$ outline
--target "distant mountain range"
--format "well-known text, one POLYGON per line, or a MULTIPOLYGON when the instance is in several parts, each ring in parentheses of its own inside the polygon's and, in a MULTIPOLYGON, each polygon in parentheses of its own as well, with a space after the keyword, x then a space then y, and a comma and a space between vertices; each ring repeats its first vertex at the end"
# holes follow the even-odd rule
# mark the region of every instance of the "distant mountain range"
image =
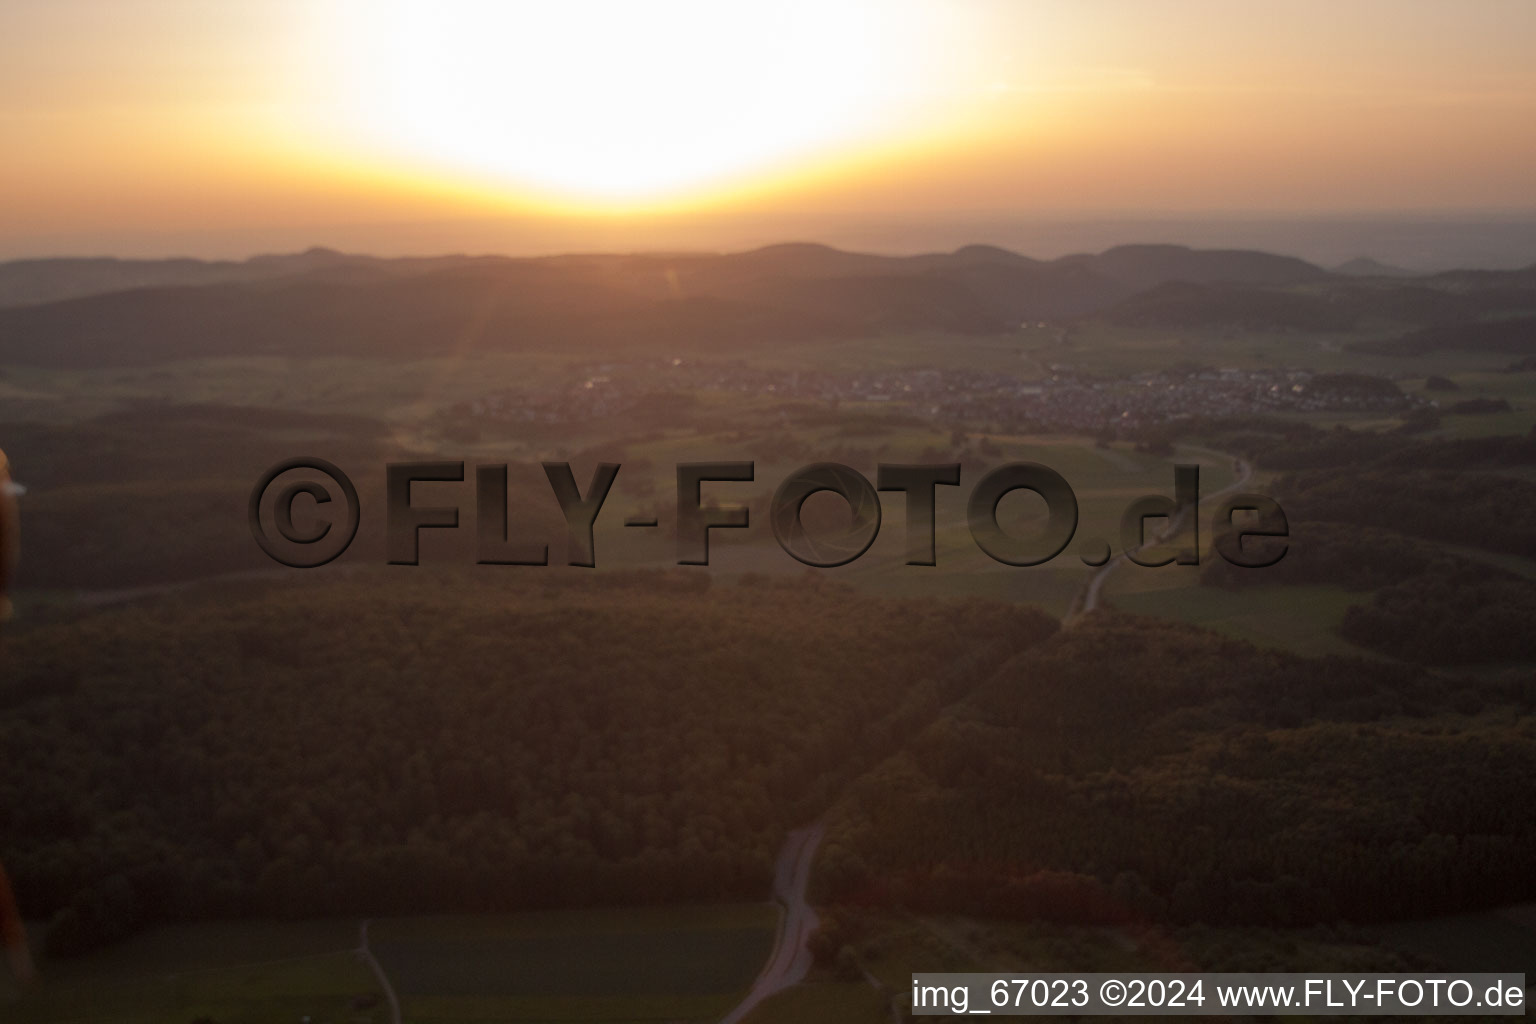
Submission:
POLYGON ((1423 276, 1418 272, 1401 267, 1384 263, 1368 257, 1360 257, 1348 261, 1333 268, 1335 273, 1361 277, 1406 277, 1423 276))
POLYGON ((1131 327, 1229 327, 1343 332, 1365 324, 1442 329, 1490 317, 1536 313, 1536 266, 1518 271, 1463 271, 1407 278, 1384 266, 1355 261, 1335 273, 1295 258, 1243 250, 1200 250, 1170 245, 1133 245, 1043 262, 991 246, 967 246, 950 253, 897 257, 848 252, 813 244, 786 244, 733 254, 572 255, 540 258, 456 256, 386 259, 322 249, 243 261, 64 259, 0 263, 0 362, 72 367, 132 364, 205 356, 327 354, 414 356, 476 348, 546 348, 587 343, 705 349, 890 333, 991 333, 1015 330, 1024 322, 1096 319, 1131 327))

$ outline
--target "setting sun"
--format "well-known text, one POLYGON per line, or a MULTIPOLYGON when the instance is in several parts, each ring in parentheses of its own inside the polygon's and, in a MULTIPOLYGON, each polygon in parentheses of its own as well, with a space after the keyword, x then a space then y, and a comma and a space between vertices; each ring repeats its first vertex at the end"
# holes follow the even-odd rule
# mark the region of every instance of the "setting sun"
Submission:
POLYGON ((17 0, 0 6, 0 128, 8 133, 0 196, 8 252, 244 252, 328 243, 405 251, 476 246, 525 252, 594 247, 752 245, 794 235, 875 246, 961 244, 987 223, 1001 242, 1025 237, 1000 225, 1131 216, 1349 214, 1531 208, 1536 78, 1528 59, 1536 6, 1505 0, 1476 4, 1293 1, 1280 11, 1232 19, 1215 0, 1171 4, 902 0, 796 0, 770 5, 684 0, 542 3, 489 0, 245 0, 220 5, 177 0, 17 0))
POLYGON ((882 16, 879 4, 844 1, 746 7, 694 0, 645 5, 591 2, 530 7, 475 0, 390 0, 384 3, 344 3, 330 13, 320 36, 335 35, 348 45, 325 47, 340 63, 325 72, 339 77, 331 126, 346 142, 436 174, 506 186, 556 201, 630 204, 666 200, 683 191, 717 188, 870 142, 891 128, 898 101, 917 87, 919 23, 882 16))

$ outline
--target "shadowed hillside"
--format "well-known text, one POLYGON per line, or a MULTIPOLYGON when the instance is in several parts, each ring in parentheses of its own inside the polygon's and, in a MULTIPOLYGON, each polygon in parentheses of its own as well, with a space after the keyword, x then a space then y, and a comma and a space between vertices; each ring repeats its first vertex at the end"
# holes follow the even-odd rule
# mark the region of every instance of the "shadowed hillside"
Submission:
POLYGON ((991 247, 969 246, 950 254, 892 257, 844 252, 819 245, 792 244, 727 255, 574 256, 533 259, 445 257, 421 260, 381 260, 320 251, 234 263, 91 261, 41 261, 0 266, 0 303, 69 296, 0 310, 0 361, 55 367, 132 364, 215 355, 345 354, 400 355, 469 348, 536 349, 585 344, 721 349, 733 346, 919 331, 973 334, 1012 330, 1021 320, 1069 318, 1093 313, 1141 291, 1174 281, 1225 282, 1246 287, 1327 281, 1329 274, 1300 260, 1249 252, 1202 252, 1175 246, 1134 246, 1044 263, 991 247))
MULTIPOLYGON (((1114 325, 1149 328, 1221 328, 1339 332, 1396 325, 1402 330, 1460 327, 1489 317, 1536 312, 1536 288, 1531 271, 1453 273, 1406 280, 1335 275, 1298 259, 1256 252, 1139 244, 1045 262, 988 246, 970 245, 951 253, 898 257, 853 253, 801 242, 732 254, 573 255, 532 259, 454 256, 390 260, 321 251, 233 263, 187 261, 33 261, 0 265, 0 318, 0 362, 59 368, 134 364, 225 355, 326 355, 416 357, 442 352, 552 350, 588 345, 607 349, 703 352, 909 333, 1000 334, 1031 321, 1062 323, 1101 318, 1114 325)), ((1425 343, 1415 337, 1402 347, 1419 351, 1425 343)))

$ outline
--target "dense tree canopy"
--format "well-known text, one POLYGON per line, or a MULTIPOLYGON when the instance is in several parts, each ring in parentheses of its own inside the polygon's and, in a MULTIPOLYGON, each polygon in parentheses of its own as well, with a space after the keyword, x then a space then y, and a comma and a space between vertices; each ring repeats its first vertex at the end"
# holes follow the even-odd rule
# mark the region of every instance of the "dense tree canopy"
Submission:
POLYGON ((819 880, 822 896, 836 901, 1088 923, 1144 919, 1278 925, 1423 915, 1536 897, 1529 866, 1536 857, 1536 740, 1536 688, 1528 677, 1460 684, 1392 663, 1333 658, 1307 659, 1259 649, 1184 626, 1097 612, 1090 619, 1016 659, 930 726, 903 751, 860 779, 836 810, 819 880))
POLYGON ((87 948, 152 919, 264 914, 311 915, 521 907, 754 895, 767 890, 773 855, 787 829, 820 812, 855 773, 889 753, 1008 656, 1051 633, 1053 619, 1000 604, 873 600, 816 578, 711 588, 705 573, 631 574, 536 587, 406 572, 326 584, 274 586, 215 601, 197 593, 34 628, 14 640, 1 693, 0 742, 9 759, 0 783, 0 837, 26 913, 55 917, 49 943, 58 951, 87 948))

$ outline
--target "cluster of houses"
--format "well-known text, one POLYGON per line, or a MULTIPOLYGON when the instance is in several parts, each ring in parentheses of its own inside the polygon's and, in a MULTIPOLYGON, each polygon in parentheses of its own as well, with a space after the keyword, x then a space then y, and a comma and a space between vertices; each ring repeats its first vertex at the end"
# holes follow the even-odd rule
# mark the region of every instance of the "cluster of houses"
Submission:
POLYGON ((995 371, 968 369, 892 369, 841 373, 766 367, 729 362, 692 361, 679 359, 597 364, 577 370, 566 383, 553 388, 499 391, 457 406, 446 414, 461 422, 556 425, 614 418, 644 405, 654 407, 682 395, 716 392, 845 406, 897 403, 904 411, 950 427, 986 427, 1007 431, 1028 430, 1090 432, 1155 424, 1196 415, 1235 416, 1292 412, 1391 412, 1403 410, 1413 403, 1388 379, 1277 368, 1252 369, 1187 367, 1124 377, 1091 376, 1063 366, 1051 366, 1048 374, 1030 380, 995 371))

